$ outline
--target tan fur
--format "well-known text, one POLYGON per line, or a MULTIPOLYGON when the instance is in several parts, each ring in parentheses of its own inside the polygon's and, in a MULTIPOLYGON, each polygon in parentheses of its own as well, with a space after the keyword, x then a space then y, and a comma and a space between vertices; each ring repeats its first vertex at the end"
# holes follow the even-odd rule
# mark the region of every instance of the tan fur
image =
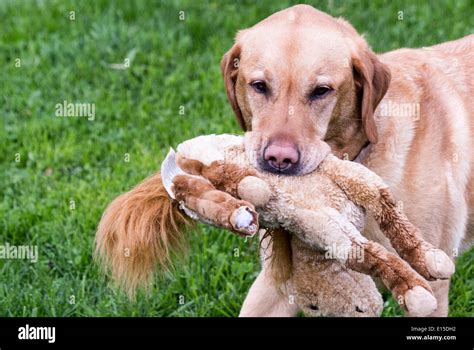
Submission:
MULTIPOLYGON (((450 255, 455 256, 474 243, 474 194, 474 176, 470 165, 474 162, 471 139, 474 132, 474 64, 474 35, 447 43, 420 49, 402 49, 376 56, 364 40, 349 23, 342 19, 333 18, 307 5, 297 5, 274 14, 251 28, 240 31, 233 46, 222 59, 223 74, 229 99, 239 121, 245 129, 255 131, 255 136, 246 143, 247 153, 257 156, 254 166, 259 167, 258 157, 269 140, 282 134, 298 146, 301 153, 300 174, 310 172, 318 162, 323 145, 328 144, 335 155, 363 163, 384 179, 415 226, 419 228, 424 238, 450 255), (316 103, 309 103, 305 97, 310 86, 318 81, 330 81, 335 87, 335 92, 316 103), (273 93, 267 98, 258 95, 247 85, 256 78, 268 81, 273 93), (396 106, 409 105, 418 106, 419 114, 399 115, 387 109, 391 104, 396 106), (365 70, 368 74, 373 69, 372 94, 365 93, 371 78, 361 81, 365 70), (372 106, 377 108, 371 114, 370 103, 363 103, 366 96, 372 96, 372 106), (233 66, 228 63, 237 59, 239 64, 233 66), (378 135, 375 144, 374 126, 378 135), (377 101, 385 94, 377 107, 377 101)), ((432 283, 440 307, 432 316, 447 316, 448 281, 432 283)), ((371 238, 392 249, 389 241, 379 229, 376 221, 370 217, 364 232, 371 238)))
POLYGON ((167 269, 171 266, 172 256, 184 248, 183 227, 190 222, 187 217, 177 208, 177 204, 171 201, 162 183, 160 174, 158 173, 145 180, 130 191, 119 196, 109 205, 104 213, 97 230, 95 255, 105 269, 110 270, 114 279, 132 297, 137 287, 147 287, 153 276, 158 263, 162 269, 167 269))

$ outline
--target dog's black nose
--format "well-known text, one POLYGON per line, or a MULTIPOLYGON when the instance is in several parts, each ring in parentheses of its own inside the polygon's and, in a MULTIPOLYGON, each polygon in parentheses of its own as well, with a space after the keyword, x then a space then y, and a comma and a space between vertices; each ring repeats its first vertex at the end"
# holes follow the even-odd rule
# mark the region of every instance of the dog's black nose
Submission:
POLYGON ((295 144, 284 142, 280 142, 278 143, 272 143, 267 146, 264 151, 263 157, 265 162, 265 170, 275 173, 289 174, 295 171, 298 166, 300 157, 298 149, 295 144))

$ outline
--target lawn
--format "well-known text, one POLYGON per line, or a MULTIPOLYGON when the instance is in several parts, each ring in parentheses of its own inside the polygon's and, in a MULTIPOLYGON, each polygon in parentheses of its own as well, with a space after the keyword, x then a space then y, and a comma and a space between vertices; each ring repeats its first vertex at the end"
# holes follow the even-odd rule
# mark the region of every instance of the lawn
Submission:
MULTIPOLYGON (((149 295, 141 294, 132 303, 122 292, 112 289, 91 259, 95 229, 105 207, 114 198, 157 170, 169 146, 200 134, 239 131, 225 96, 219 65, 221 56, 230 46, 237 30, 251 25, 278 10, 291 5, 294 1, 161 1, 139 0, 24 1, 2 0, 0 4, 0 90, 1 94, 0 163, 0 244, 37 245, 39 250, 38 263, 21 260, 0 260, 0 316, 236 316, 247 291, 259 270, 256 239, 246 241, 220 230, 199 226, 190 237, 189 256, 176 264, 175 271, 158 279, 149 295), (95 118, 56 117, 56 105, 65 102, 95 104, 95 118)), ((404 46, 412 47, 429 45, 463 36, 473 31, 473 1, 312 1, 313 5, 333 15, 346 17, 359 31, 364 33, 375 51, 380 52, 404 46)), ((459 258, 450 294, 450 316, 474 316, 474 248, 459 258)), ((401 311, 388 295, 384 316, 402 315, 401 311)))

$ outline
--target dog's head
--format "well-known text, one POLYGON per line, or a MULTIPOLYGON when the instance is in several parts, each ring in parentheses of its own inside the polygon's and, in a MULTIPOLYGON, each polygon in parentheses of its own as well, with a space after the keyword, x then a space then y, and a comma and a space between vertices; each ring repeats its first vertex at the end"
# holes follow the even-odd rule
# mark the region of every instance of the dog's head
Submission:
POLYGON ((367 142, 377 143, 377 130, 374 118, 374 111, 387 90, 390 80, 390 73, 387 67, 378 60, 365 41, 350 24, 341 19, 336 19, 309 6, 298 5, 274 14, 253 27, 239 32, 234 45, 222 58, 221 67, 229 100, 242 128, 248 132, 246 136, 246 149, 257 168, 277 173, 301 175, 314 170, 331 149, 338 157, 346 154, 352 160, 367 142))

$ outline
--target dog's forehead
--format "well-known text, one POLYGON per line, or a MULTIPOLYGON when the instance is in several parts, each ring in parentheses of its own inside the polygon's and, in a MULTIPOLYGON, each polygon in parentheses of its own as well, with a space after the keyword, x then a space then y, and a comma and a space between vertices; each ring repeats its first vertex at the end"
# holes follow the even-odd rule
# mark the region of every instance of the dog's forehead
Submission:
POLYGON ((337 72, 342 72, 347 68, 350 57, 350 49, 344 36, 338 29, 333 27, 326 30, 316 25, 295 25, 291 23, 274 27, 269 25, 254 27, 239 36, 238 41, 241 46, 241 68, 248 73, 258 70, 262 71, 272 70, 277 74, 293 70, 313 72, 320 71, 321 74, 333 74, 337 72))
POLYGON ((329 27, 337 25, 337 20, 333 17, 324 12, 320 11, 309 5, 296 5, 277 12, 273 14, 256 24, 254 27, 277 24, 278 26, 287 23, 299 25, 304 25, 314 23, 318 23, 327 27, 329 27))

